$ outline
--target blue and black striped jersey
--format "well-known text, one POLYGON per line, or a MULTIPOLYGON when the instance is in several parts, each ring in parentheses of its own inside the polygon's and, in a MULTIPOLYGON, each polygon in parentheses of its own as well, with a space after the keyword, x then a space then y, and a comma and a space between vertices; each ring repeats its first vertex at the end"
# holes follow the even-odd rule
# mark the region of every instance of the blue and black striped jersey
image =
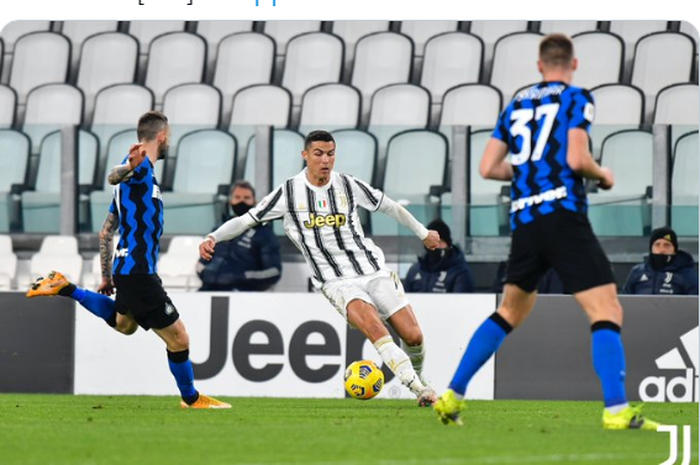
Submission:
POLYGON ((580 127, 588 132, 594 117, 594 104, 592 96, 587 90, 558 82, 542 82, 518 93, 499 117, 493 136, 507 144, 510 152, 514 174, 511 191, 511 229, 516 229, 518 225, 530 223, 536 218, 561 208, 580 213, 587 212, 587 202, 583 178, 575 173, 567 164, 568 130, 580 127))
POLYGON ((109 212, 118 216, 120 238, 115 255, 112 274, 119 275, 146 274, 155 274, 159 251, 159 242, 163 229, 163 208, 161 192, 150 161, 148 157, 133 171, 130 178, 115 186, 113 200, 109 212))

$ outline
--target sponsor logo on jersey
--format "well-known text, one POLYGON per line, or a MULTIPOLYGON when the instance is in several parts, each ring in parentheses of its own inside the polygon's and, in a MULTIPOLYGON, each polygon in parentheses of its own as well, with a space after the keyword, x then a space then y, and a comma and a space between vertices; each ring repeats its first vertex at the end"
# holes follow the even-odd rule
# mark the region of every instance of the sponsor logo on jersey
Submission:
POLYGON ((336 227, 340 227, 345 225, 347 221, 346 214, 333 214, 323 215, 311 213, 308 220, 302 224, 308 229, 316 228, 320 228, 325 226, 336 227))
POLYGON ((129 249, 127 248, 120 248, 122 249, 117 249, 115 252, 115 257, 119 257, 124 258, 128 256, 129 254, 129 249))
POLYGON ((568 196, 566 186, 562 186, 555 189, 553 189, 531 196, 513 200, 511 207, 511 213, 513 213, 535 205, 538 205, 546 201, 548 202, 565 198, 568 196))

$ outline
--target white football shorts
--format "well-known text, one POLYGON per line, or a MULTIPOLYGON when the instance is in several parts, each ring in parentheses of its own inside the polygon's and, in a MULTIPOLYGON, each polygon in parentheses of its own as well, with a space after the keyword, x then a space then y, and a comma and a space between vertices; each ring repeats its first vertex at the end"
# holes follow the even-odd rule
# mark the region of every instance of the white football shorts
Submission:
POLYGON ((321 288, 322 293, 343 317, 347 320, 347 306, 352 300, 359 299, 374 306, 378 311, 379 316, 384 320, 388 319, 395 313, 409 304, 399 277, 392 271, 382 270, 371 275, 347 279, 340 279, 327 282, 321 288))

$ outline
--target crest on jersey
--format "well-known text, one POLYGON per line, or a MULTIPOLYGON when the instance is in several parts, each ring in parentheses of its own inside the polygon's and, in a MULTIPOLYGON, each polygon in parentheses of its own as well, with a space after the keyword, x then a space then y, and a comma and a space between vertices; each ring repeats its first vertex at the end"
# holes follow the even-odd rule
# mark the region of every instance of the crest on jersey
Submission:
POLYGON ((337 193, 337 195, 339 202, 340 207, 344 208, 347 207, 348 204, 346 195, 343 193, 337 193))

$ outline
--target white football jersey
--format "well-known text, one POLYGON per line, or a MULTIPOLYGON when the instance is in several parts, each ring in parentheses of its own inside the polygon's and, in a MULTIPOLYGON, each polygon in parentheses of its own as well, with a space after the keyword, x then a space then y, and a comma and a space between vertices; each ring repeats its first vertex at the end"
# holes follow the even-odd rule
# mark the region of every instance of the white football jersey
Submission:
POLYGON ((301 252, 312 271, 315 284, 319 286, 333 280, 369 275, 386 269, 383 253, 371 240, 365 237, 357 211, 359 206, 373 212, 380 207, 384 193, 349 175, 332 172, 330 182, 322 187, 313 186, 307 179, 305 169, 276 188, 248 213, 258 222, 267 222, 283 217, 285 233, 301 252))

